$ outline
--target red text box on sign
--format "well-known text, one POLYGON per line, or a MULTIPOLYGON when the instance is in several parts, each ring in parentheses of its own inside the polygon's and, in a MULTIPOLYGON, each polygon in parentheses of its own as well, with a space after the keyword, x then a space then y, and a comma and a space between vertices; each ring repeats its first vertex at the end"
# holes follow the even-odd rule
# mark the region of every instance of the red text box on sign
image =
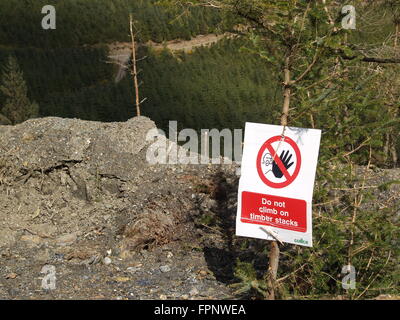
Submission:
POLYGON ((243 190, 242 196, 241 221, 245 223, 257 224, 271 226, 284 229, 301 232, 306 232, 307 228, 307 218, 306 201, 302 200, 275 196, 244 191, 243 190))

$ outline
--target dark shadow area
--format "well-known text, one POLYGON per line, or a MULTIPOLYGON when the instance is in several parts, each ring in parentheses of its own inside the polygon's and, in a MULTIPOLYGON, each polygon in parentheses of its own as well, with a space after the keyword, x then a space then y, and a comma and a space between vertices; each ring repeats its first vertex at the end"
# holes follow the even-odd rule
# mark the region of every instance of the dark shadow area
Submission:
POLYGON ((226 178, 223 172, 219 171, 213 178, 212 183, 215 191, 210 195, 216 202, 216 208, 213 210, 216 217, 216 226, 222 233, 222 242, 213 244, 211 241, 208 246, 204 247, 204 254, 208 267, 214 274, 217 280, 226 283, 233 283, 235 279, 234 272, 235 263, 237 256, 237 252, 234 247, 233 238, 235 234, 235 218, 236 210, 228 205, 229 196, 237 186, 238 179, 235 183, 228 183, 226 178))
MULTIPOLYGON (((248 262, 253 265, 257 273, 257 277, 263 277, 268 267, 267 244, 264 240, 241 237, 236 237, 235 233, 235 229, 237 206, 237 196, 239 177, 233 174, 220 171, 213 176, 211 192, 208 194, 216 203, 211 213, 214 219, 213 229, 219 230, 219 235, 218 240, 212 236, 206 237, 203 249, 204 254, 208 267, 213 273, 217 280, 227 284, 237 283, 240 280, 235 277, 235 268, 238 259, 243 262, 248 262)), ((210 235, 212 231, 208 233, 210 235)))
POLYGON ((203 250, 204 254, 208 267, 213 273, 217 281, 219 281, 223 283, 228 284, 235 282, 234 271, 235 253, 228 250, 215 247, 205 247, 203 250))

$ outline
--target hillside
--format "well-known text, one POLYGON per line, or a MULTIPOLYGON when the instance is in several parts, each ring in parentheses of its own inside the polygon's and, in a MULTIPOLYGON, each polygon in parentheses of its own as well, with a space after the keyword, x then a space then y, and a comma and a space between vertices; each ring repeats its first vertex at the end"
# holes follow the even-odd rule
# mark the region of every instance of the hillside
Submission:
MULTIPOLYGON (((222 39, 228 37, 228 38, 233 36, 229 32, 221 35, 214 34, 198 35, 189 40, 185 40, 177 39, 168 41, 161 44, 150 40, 143 45, 158 51, 166 49, 170 50, 171 52, 182 51, 189 53, 195 48, 200 47, 207 47, 218 42, 222 39)), ((128 63, 132 55, 132 44, 128 42, 121 42, 123 43, 116 42, 108 45, 109 49, 109 56, 110 62, 114 62, 118 66, 118 71, 115 77, 115 82, 119 82, 126 74, 128 63)))

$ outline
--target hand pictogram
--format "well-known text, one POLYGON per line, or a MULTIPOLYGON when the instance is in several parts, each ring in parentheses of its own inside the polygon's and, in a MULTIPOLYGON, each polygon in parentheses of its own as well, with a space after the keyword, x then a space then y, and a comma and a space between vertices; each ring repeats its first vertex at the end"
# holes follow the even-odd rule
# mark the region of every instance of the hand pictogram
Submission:
MULTIPOLYGON (((295 163, 293 162, 289 163, 292 157, 292 154, 289 155, 289 150, 287 151, 282 151, 281 156, 280 154, 280 159, 285 168, 288 169, 295 163)), ((282 178, 283 174, 281 170, 275 160, 274 159, 272 166, 272 171, 275 177, 278 178, 282 178)))

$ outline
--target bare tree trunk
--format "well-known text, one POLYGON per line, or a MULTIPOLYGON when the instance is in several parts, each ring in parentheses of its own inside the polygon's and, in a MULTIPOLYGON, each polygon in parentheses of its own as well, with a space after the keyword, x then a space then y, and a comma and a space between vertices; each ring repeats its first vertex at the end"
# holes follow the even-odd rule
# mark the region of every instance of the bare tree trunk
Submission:
MULTIPOLYGON (((396 144, 398 140, 396 136, 396 132, 392 129, 390 151, 392 155, 393 166, 396 167, 396 166, 398 162, 398 157, 396 148, 396 144)), ((396 19, 395 38, 394 43, 394 47, 397 48, 398 46, 398 41, 400 30, 400 25, 398 19, 396 19)), ((399 110, 395 105, 393 113, 394 119, 395 119, 399 116, 398 113, 399 110)))
POLYGON ((396 166, 398 162, 398 157, 397 153, 396 144, 395 140, 392 140, 391 151, 392 155, 393 167, 397 167, 396 166))
POLYGON ((284 75, 284 90, 283 94, 284 98, 283 106, 282 110, 281 123, 282 126, 287 126, 290 103, 291 93, 291 89, 290 82, 291 84, 290 67, 289 65, 290 61, 288 56, 285 60, 284 75))
MULTIPOLYGON (((276 285, 277 273, 279 265, 279 261, 280 251, 277 241, 271 241, 270 246, 269 258, 268 279, 267 284, 268 282, 269 293, 266 299, 274 300, 276 296, 276 285)), ((282 110, 281 125, 285 127, 288 123, 288 117, 290 108, 291 90, 290 58, 286 57, 285 61, 284 70, 284 90, 283 94, 284 98, 282 110)))
POLYGON ((133 31, 133 23, 132 16, 130 13, 130 30, 132 45, 132 73, 134 82, 134 86, 136 99, 136 112, 137 116, 140 116, 140 106, 139 93, 139 89, 137 75, 136 57, 135 42, 135 35, 133 31))
POLYGON ((275 300, 276 283, 278 267, 279 265, 279 260, 280 250, 277 241, 271 241, 269 256, 268 280, 267 283, 268 283, 269 293, 267 297, 268 300, 275 300))

